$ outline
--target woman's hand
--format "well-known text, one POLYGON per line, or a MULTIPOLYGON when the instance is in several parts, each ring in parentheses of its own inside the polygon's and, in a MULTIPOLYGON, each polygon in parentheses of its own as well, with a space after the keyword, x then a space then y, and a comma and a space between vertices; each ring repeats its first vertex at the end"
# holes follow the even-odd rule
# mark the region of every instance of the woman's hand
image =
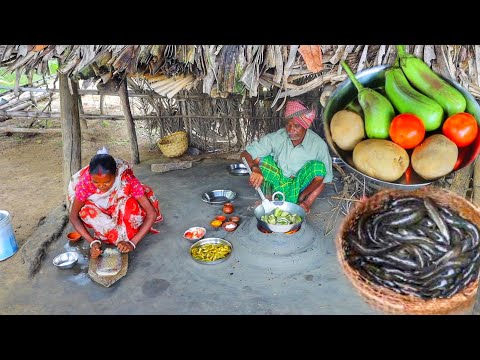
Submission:
POLYGON ((101 250, 101 244, 100 244, 97 242, 93 244, 90 249, 90 255, 92 259, 95 259, 99 257, 103 252, 103 250, 101 250))
POLYGON ((128 242, 124 241, 121 241, 117 243, 117 249, 122 253, 127 253, 133 250, 134 249, 133 245, 128 242))

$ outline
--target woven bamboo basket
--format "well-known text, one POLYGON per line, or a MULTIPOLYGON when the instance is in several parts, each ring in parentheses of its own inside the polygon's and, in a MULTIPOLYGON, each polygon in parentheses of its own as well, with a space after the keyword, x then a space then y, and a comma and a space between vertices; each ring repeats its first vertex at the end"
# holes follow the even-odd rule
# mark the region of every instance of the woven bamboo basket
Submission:
POLYGON ((337 256, 346 275, 365 301, 378 310, 391 314, 416 314, 421 315, 452 314, 467 310, 475 303, 479 280, 473 281, 460 291, 450 298, 424 299, 414 296, 399 294, 385 287, 379 285, 368 280, 348 264, 345 254, 346 244, 344 236, 354 226, 361 215, 365 213, 376 212, 389 197, 398 198, 412 196, 423 197, 428 196, 441 205, 450 208, 469 221, 480 227, 480 209, 464 198, 449 190, 427 186, 413 191, 408 191, 392 189, 383 190, 375 194, 366 200, 356 204, 344 219, 336 236, 336 244, 337 256))
POLYGON ((160 150, 165 156, 170 157, 177 157, 183 155, 187 151, 188 147, 188 142, 187 133, 184 131, 177 131, 160 139, 157 144, 160 150))

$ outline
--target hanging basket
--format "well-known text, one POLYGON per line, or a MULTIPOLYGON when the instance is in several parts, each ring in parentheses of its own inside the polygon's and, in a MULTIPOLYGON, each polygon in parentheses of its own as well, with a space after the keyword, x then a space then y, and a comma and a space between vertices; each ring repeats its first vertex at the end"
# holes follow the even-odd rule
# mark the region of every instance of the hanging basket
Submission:
POLYGON ((187 151, 188 147, 188 140, 187 135, 185 131, 177 131, 160 139, 157 144, 161 152, 167 157, 177 157, 183 155, 187 151))
POLYGON ((475 303, 479 282, 478 278, 472 281, 464 288, 449 298, 442 298, 424 299, 414 296, 410 296, 397 293, 392 290, 371 281, 363 276, 355 269, 348 264, 345 251, 347 246, 345 236, 348 231, 355 226, 358 219, 365 213, 375 212, 380 209, 385 202, 392 198, 400 198, 410 196, 423 198, 427 196, 440 205, 445 206, 456 212, 465 219, 480 227, 480 211, 478 207, 464 198, 451 191, 438 188, 426 187, 414 191, 394 190, 383 190, 373 195, 365 201, 358 202, 343 220, 336 237, 337 257, 346 276, 364 299, 368 303, 373 307, 384 312, 392 314, 420 314, 424 315, 445 314, 451 314, 469 309, 475 303))

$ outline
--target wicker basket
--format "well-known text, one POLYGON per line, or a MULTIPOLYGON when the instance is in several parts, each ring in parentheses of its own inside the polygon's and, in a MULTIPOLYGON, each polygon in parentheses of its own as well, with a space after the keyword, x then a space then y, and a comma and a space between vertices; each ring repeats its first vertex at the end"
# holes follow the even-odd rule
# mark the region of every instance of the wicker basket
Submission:
POLYGON ((336 246, 338 259, 347 277, 365 300, 373 307, 390 314, 452 314, 467 310, 475 303, 479 283, 478 278, 467 285, 464 289, 448 299, 422 299, 415 296, 402 295, 368 280, 348 264, 345 255, 345 245, 344 234, 354 226, 360 216, 366 212, 375 212, 391 197, 398 198, 410 196, 424 197, 428 196, 443 206, 447 206, 458 213, 464 218, 480 227, 480 209, 471 202, 451 191, 428 186, 417 190, 409 191, 390 189, 381 191, 364 201, 357 203, 344 219, 336 236, 336 246))
POLYGON ((187 135, 185 131, 177 131, 160 139, 157 144, 161 152, 167 157, 177 157, 183 155, 187 151, 188 147, 188 140, 187 135))

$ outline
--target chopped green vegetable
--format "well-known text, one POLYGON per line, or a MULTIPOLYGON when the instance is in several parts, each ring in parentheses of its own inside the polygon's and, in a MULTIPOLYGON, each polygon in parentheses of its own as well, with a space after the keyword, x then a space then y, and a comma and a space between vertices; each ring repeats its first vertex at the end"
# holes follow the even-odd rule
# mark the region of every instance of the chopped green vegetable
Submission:
POLYGON ((276 225, 274 224, 283 225, 290 225, 299 223, 303 220, 302 219, 299 215, 295 214, 291 214, 288 212, 284 211, 279 208, 276 208, 272 213, 261 216, 261 220, 271 225, 276 225))

